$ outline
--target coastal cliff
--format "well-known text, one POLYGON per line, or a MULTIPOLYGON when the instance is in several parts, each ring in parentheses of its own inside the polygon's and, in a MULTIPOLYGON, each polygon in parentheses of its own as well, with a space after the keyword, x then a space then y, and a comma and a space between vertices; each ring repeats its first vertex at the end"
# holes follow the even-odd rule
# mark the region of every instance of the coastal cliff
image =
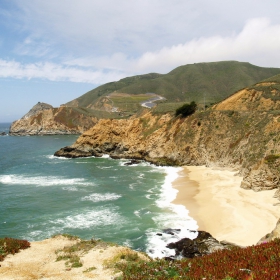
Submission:
POLYGON ((64 107, 54 108, 50 105, 45 103, 38 102, 29 112, 20 119, 12 123, 9 133, 11 135, 43 135, 66 134, 80 134, 87 130, 91 127, 97 122, 97 118, 89 115, 84 112, 78 108, 64 107))
MULTIPOLYGON (((186 118, 175 117, 171 114, 158 115, 149 113, 126 120, 101 120, 92 128, 80 136, 72 146, 63 148, 55 153, 56 156, 75 157, 92 156, 100 156, 107 153, 113 158, 127 158, 142 159, 160 165, 202 165, 232 168, 238 171, 244 177, 240 187, 257 191, 274 189, 278 188, 279 183, 280 155, 279 135, 280 127, 280 94, 278 76, 276 76, 275 81, 263 82, 242 90, 216 105, 204 111, 197 112, 186 118)), ((279 189, 275 195, 279 197, 279 189)))

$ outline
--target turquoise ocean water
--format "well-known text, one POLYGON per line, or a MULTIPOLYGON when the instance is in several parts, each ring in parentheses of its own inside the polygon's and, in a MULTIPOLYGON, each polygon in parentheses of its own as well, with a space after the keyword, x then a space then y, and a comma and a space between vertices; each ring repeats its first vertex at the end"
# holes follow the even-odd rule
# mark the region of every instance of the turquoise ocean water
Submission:
MULTIPOLYGON (((96 158, 67 159, 53 157, 54 152, 60 148, 72 144, 78 136, 26 136, 22 137, 8 136, 0 136, 0 237, 8 236, 33 241, 45 239, 55 234, 64 233, 73 234, 85 239, 98 238, 128 246, 137 250, 145 251, 152 257, 162 257, 171 253, 165 246, 168 242, 175 241, 183 237, 194 237, 196 233, 191 231, 197 228, 196 222, 188 216, 188 212, 183 206, 171 204, 176 195, 176 191, 171 187, 171 183, 177 176, 178 168, 166 167, 157 167, 144 162, 137 165, 125 166, 126 160, 114 160, 108 157, 96 158), (168 234, 157 235, 167 228, 181 229, 175 236, 168 234)), ((9 124, 1 123, 0 132, 9 130, 9 124)))

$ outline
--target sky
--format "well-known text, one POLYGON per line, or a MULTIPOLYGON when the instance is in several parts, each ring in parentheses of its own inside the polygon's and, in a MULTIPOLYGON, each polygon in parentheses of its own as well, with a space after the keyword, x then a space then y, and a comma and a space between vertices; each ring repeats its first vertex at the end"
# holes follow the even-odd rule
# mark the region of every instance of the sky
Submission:
POLYGON ((181 65, 203 62, 234 60, 246 62, 259 66, 280 68, 280 0, 274 0, 124 0, 12 0, 0 0, 0 122, 11 122, 22 117, 26 113, 38 102, 46 102, 55 107, 74 99, 102 84, 130 76, 155 72, 164 74, 181 65))

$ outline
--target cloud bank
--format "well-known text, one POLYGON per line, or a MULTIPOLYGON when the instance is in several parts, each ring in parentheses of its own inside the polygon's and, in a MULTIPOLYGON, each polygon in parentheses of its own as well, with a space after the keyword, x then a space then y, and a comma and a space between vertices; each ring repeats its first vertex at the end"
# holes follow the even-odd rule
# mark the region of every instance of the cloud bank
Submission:
POLYGON ((183 44, 179 44, 169 47, 164 47, 158 50, 146 52, 137 57, 131 57, 122 52, 118 52, 108 56, 89 56, 72 59, 65 59, 58 62, 47 62, 41 61, 33 63, 21 63, 14 60, 8 60, 0 59, 0 78, 33 79, 46 79, 52 81, 64 81, 90 83, 95 85, 118 80, 121 78, 132 75, 153 72, 165 73, 180 65, 202 62, 229 60, 248 61, 258 66, 275 67, 279 67, 280 63, 280 24, 273 24, 266 18, 249 19, 243 28, 239 33, 228 36, 222 36, 202 37, 193 39, 183 44))

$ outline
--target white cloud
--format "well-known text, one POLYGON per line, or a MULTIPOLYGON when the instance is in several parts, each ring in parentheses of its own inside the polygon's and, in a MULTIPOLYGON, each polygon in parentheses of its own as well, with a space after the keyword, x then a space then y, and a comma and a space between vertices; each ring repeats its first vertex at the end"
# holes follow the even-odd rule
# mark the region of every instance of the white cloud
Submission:
POLYGON ((203 37, 196 39, 194 39, 184 44, 180 44, 169 48, 163 48, 157 52, 146 52, 136 63, 136 69, 139 71, 150 69, 152 66, 158 69, 165 69, 162 71, 167 71, 172 68, 183 64, 201 62, 205 62, 227 60, 232 60, 247 61, 262 66, 271 66, 280 67, 280 56, 279 52, 280 46, 280 25, 271 25, 268 19, 254 19, 248 21, 242 31, 238 34, 223 37, 221 36, 208 37, 208 38, 203 37))
POLYGON ((129 56, 138 56, 145 52, 153 52, 165 47, 169 48, 191 40, 195 38, 218 36, 226 36, 235 32, 239 32, 248 18, 265 16, 279 21, 278 16, 278 9, 271 9, 279 0, 270 0, 269 5, 266 1, 252 0, 241 0, 231 1, 215 0, 211 1, 203 0, 171 0, 118 0, 79 0, 47 0, 10 0, 16 2, 22 14, 16 18, 12 18, 13 21, 19 20, 23 29, 34 37, 38 38, 53 45, 57 49, 62 48, 70 54, 79 55, 83 54, 90 55, 111 55, 122 52, 129 56))
POLYGON ((62 65, 58 65, 53 63, 42 63, 22 64, 18 62, 14 61, 8 61, 0 59, 0 77, 3 78, 28 79, 44 79, 52 81, 65 81, 86 83, 97 84, 101 84, 110 81, 118 80, 123 76, 116 72, 111 71, 109 72, 89 70, 81 69, 77 67, 66 67, 62 65))
POLYGON ((264 18, 253 19, 248 20, 244 27, 239 33, 228 36, 218 36, 197 38, 182 44, 175 45, 171 47, 165 47, 157 51, 151 52, 146 52, 137 58, 132 58, 127 56, 123 53, 116 53, 110 56, 93 57, 89 57, 66 61, 65 64, 87 66, 93 65, 98 68, 103 69, 108 69, 121 72, 129 72, 130 75, 135 74, 153 72, 165 73, 180 65, 201 62, 207 62, 227 60, 231 60, 246 61, 259 66, 270 67, 280 67, 280 24, 271 24, 269 20, 264 18))
POLYGON ((247 61, 258 66, 275 67, 280 67, 280 24, 271 24, 269 20, 264 18, 249 20, 239 33, 228 36, 217 36, 196 38, 185 43, 163 48, 157 51, 144 53, 138 57, 130 57, 123 53, 119 52, 109 56, 91 56, 69 59, 58 63, 42 62, 25 64, 14 61, 0 60, 0 77, 10 77, 20 79, 24 78, 29 79, 47 79, 51 81, 66 81, 99 84, 118 80, 126 76, 151 72, 165 73, 178 66, 191 63, 230 60, 247 61))
POLYGON ((35 38, 28 37, 22 42, 18 43, 15 47, 15 51, 18 55, 23 56, 30 56, 38 58, 39 57, 44 57, 47 55, 50 57, 54 57, 54 52, 51 45, 47 42, 41 41, 36 40, 35 38))

